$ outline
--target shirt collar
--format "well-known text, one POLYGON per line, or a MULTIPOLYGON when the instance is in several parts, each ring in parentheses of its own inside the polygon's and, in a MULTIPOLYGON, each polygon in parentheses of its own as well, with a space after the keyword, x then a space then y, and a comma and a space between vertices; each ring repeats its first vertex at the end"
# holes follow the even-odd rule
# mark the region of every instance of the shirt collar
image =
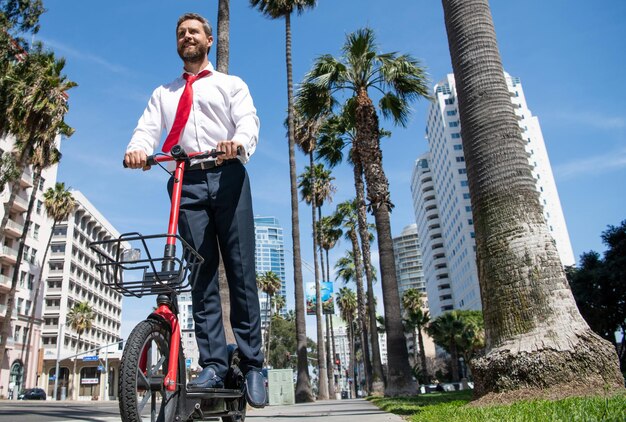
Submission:
MULTIPOLYGON (((209 70, 210 72, 214 72, 214 68, 211 62, 209 61, 207 66, 199 71, 198 73, 202 72, 204 70, 209 70)), ((188 73, 186 74, 191 74, 191 72, 187 72, 183 67, 183 74, 188 73)), ((181 78, 182 80, 182 77, 181 78)))

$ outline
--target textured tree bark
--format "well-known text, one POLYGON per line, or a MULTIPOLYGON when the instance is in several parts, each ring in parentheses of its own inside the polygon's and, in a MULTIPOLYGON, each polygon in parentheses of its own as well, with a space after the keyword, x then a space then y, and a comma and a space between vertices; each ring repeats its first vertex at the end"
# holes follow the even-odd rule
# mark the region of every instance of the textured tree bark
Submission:
POLYGON ((485 323, 487 354, 471 364, 476 383, 475 394, 481 395, 526 389, 542 389, 557 386, 567 394, 575 394, 583 379, 587 390, 623 389, 623 381, 614 351, 610 344, 593 333, 579 314, 565 276, 558 254, 543 217, 536 188, 524 147, 523 135, 518 125, 504 76, 488 0, 442 0, 458 96, 462 135, 475 227, 478 271, 485 323))
POLYGON ((223 73, 228 74, 229 62, 229 25, 230 21, 229 6, 229 0, 218 0, 217 28, 216 71, 223 73))
POLYGON ((376 317, 376 308, 373 291, 373 277, 371 263, 370 242, 366 211, 365 196, 365 188, 363 180, 363 169, 358 157, 352 156, 357 205, 358 225, 364 266, 367 284, 367 308, 372 351, 371 368, 371 376, 370 394, 379 395, 384 394, 385 385, 379 345, 376 317))
POLYGON ((365 89, 357 92, 356 119, 357 135, 355 141, 356 151, 363 166, 367 188, 368 199, 373 209, 377 233, 381 272, 381 277, 385 315, 385 327, 387 335, 388 365, 387 383, 385 389, 385 395, 390 396, 410 395, 416 393, 416 385, 412 378, 408 358, 408 354, 400 312, 400 300, 398 291, 389 214, 392 206, 388 189, 388 182, 382 166, 382 153, 379 143, 378 120, 374 106, 365 89))
POLYGON ((291 50, 291 33, 290 14, 285 14, 286 56, 288 99, 288 141, 290 176, 290 185, 292 225, 293 258, 294 272, 294 288, 296 319, 297 351, 297 376, 295 397, 297 403, 312 402, 314 399, 312 394, 308 369, 306 325, 305 320, 305 305, 301 261, 298 203, 298 196, 296 172, 293 103, 293 92, 291 50))

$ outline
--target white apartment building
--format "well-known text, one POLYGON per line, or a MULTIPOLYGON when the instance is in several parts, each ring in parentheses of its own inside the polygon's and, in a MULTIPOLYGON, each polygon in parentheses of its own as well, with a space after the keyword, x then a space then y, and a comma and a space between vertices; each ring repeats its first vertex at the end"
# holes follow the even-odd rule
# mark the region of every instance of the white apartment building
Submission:
MULTIPOLYGON (((8 397, 15 398, 21 389, 35 386, 38 378, 38 355, 42 323, 41 312, 43 288, 39 290, 39 297, 35 298, 36 286, 42 266, 42 258, 52 226, 52 221, 47 217, 43 204, 43 193, 56 183, 57 164, 43 170, 39 183, 35 187, 33 168, 28 168, 21 174, 19 186, 13 205, 9 211, 9 218, 4 233, 0 233, 0 321, 4 319, 7 313, 7 300, 11 287, 13 274, 17 271, 19 276, 15 298, 15 305, 11 319, 11 335, 8 339, 5 358, 0 363, 1 372, 0 379, 0 397, 8 397), (30 217, 30 226, 26 237, 23 258, 19 269, 15 268, 20 237, 24 228, 29 200, 33 190, 36 196, 33 210, 30 217), (29 326, 28 321, 34 307, 35 311, 30 343, 27 344, 29 326)), ((14 145, 14 137, 8 136, 0 139, 0 155, 12 152, 14 145)), ((0 195, 0 219, 5 215, 5 206, 11 194, 11 185, 6 185, 0 195)))
MULTIPOLYGON (((67 389, 68 376, 73 366, 73 359, 67 357, 101 347, 119 341, 122 313, 122 295, 103 285, 95 264, 99 263, 97 254, 89 248, 91 242, 118 238, 120 234, 111 224, 87 199, 80 191, 71 191, 77 205, 67 221, 58 223, 53 233, 51 248, 47 265, 44 271, 45 287, 42 340, 43 347, 44 373, 40 386, 46 390, 49 397, 53 397, 55 368, 57 357, 61 358, 57 397, 61 397, 67 389), (95 314, 92 328, 79 335, 67 323, 67 313, 75 304, 86 301, 91 305, 95 314)), ((77 370, 80 376, 75 377, 75 398, 89 400, 102 394, 104 379, 103 371, 97 367, 102 366, 102 361, 84 361, 80 356, 77 370)), ((109 365, 108 387, 109 395, 115 398, 118 379, 118 371, 115 365, 109 365)), ((107 359, 119 362, 120 352, 115 347, 106 351, 107 359)), ((96 351, 88 354, 95 356, 103 354, 96 351)), ((114 256, 113 250, 107 251, 114 256)))
MULTIPOLYGON (((454 75, 450 74, 435 86, 433 95, 434 100, 430 105, 426 130, 429 152, 417 159, 413 173, 411 187, 422 253, 428 298, 432 318, 450 309, 480 309, 481 305, 475 258, 475 248, 473 219, 464 159, 454 75)), ((526 145, 529 161, 543 208, 546 221, 553 237, 563 265, 573 265, 575 261, 558 195, 538 119, 528 108, 520 80, 505 73, 512 101, 526 145)))
POLYGON ((405 291, 409 289, 416 289, 421 292, 425 292, 425 287, 424 274, 422 266, 421 251, 419 245, 419 238, 416 224, 412 224, 405 227, 399 236, 393 238, 394 253, 399 295, 401 300, 405 291))

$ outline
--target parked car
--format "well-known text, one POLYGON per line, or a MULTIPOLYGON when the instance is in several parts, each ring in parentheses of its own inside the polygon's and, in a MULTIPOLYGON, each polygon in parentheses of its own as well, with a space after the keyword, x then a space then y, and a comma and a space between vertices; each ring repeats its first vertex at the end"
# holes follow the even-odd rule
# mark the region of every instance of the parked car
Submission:
POLYGON ((44 390, 40 388, 32 388, 24 390, 18 395, 18 400, 46 400, 46 394, 44 390))

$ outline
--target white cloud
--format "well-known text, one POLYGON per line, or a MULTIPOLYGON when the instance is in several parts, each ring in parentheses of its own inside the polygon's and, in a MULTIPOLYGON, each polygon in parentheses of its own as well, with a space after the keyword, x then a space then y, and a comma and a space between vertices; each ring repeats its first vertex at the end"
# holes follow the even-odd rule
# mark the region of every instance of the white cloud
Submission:
POLYGON ((600 155, 587 157, 554 166, 553 170, 556 177, 561 180, 569 180, 578 177, 579 175, 583 176, 595 175, 617 170, 626 167, 626 149, 616 151, 600 155))
POLYGON ((79 51, 71 47, 53 40, 45 39, 41 39, 45 46, 50 47, 65 56, 92 63, 105 68, 114 73, 129 73, 129 71, 126 67, 110 62, 103 58, 92 54, 79 51))
POLYGON ((585 125, 600 129, 612 130, 626 127, 626 116, 611 116, 606 114, 593 111, 581 111, 579 112, 569 111, 567 112, 559 112, 556 114, 556 118, 568 122, 574 123, 577 125, 585 125))

